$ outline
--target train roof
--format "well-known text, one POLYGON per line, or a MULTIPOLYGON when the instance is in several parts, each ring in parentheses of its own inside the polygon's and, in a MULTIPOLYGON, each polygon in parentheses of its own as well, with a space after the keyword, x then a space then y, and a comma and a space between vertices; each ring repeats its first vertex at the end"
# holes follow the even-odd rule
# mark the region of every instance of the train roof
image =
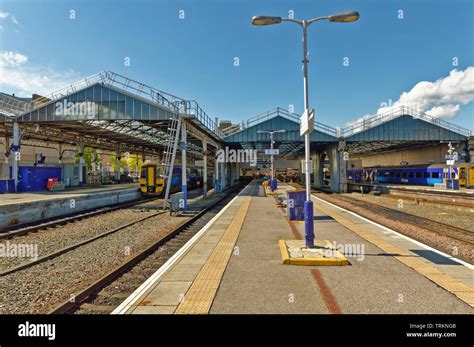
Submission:
MULTIPOLYGON (((445 164, 421 164, 417 165, 413 165, 393 166, 384 166, 368 167, 363 169, 380 169, 384 170, 399 169, 407 169, 428 168, 445 168, 449 167, 445 164)), ((458 167, 468 164, 466 163, 457 163, 452 166, 453 167, 458 167)))

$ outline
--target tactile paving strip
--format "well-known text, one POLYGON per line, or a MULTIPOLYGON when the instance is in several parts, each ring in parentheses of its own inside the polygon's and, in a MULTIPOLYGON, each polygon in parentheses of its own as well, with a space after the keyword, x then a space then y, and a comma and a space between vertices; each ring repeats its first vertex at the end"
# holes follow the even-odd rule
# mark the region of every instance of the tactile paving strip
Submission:
POLYGON ((186 294, 183 300, 177 308, 174 314, 208 314, 220 283, 222 277, 238 237, 243 224, 251 201, 251 197, 245 197, 244 200, 218 243, 186 294))
POLYGON ((398 248, 386 241, 365 230, 358 225, 345 218, 330 208, 318 204, 314 206, 324 213, 336 220, 336 221, 386 252, 393 255, 396 259, 413 269, 433 282, 447 290, 472 307, 474 307, 474 289, 453 277, 446 274, 435 267, 421 260, 414 258, 416 255, 398 248))

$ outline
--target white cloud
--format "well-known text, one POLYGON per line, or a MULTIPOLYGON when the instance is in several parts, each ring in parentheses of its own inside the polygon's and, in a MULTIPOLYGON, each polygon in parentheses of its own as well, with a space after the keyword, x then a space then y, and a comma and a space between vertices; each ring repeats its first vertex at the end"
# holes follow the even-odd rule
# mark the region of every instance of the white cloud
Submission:
POLYGON ((449 105, 437 106, 436 106, 425 112, 428 114, 434 117, 441 118, 451 118, 455 116, 460 110, 460 105, 458 104, 454 105, 448 104, 449 105))
MULTIPOLYGON (((4 12, 0 11, 0 21, 2 21, 10 17, 11 22, 16 25, 19 26, 21 26, 17 19, 13 14, 6 12, 4 12)), ((3 26, 2 29, 3 31, 3 26)))
POLYGON ((27 56, 17 52, 7 51, 0 51, 0 88, 3 92, 14 93, 19 96, 30 97, 34 93, 45 95, 60 89, 76 81, 81 79, 80 74, 72 70, 62 71, 58 71, 48 67, 29 64, 29 60, 27 56))
POLYGON ((348 123, 349 126, 371 117, 376 114, 380 114, 402 105, 414 108, 438 118, 453 118, 461 109, 461 105, 466 105, 474 100, 474 66, 470 66, 464 70, 459 70, 455 69, 451 70, 448 76, 439 79, 433 82, 425 81, 418 82, 411 90, 402 93, 397 101, 389 104, 383 103, 374 115, 368 114, 353 122, 348 123))
MULTIPOLYGON (((453 69, 448 76, 439 79, 434 82, 423 81, 416 84, 410 91, 402 93, 398 101, 393 104, 392 107, 403 105, 411 105, 417 107, 422 111, 429 113, 432 111, 433 115, 442 118, 450 118, 455 116, 460 109, 460 105, 464 105, 474 100, 474 66, 470 66, 463 71, 453 69)), ((378 110, 383 111, 385 107, 378 110)))
POLYGON ((15 16, 11 15, 11 19, 14 24, 19 25, 20 25, 18 21, 15 16))
POLYGON ((11 51, 0 51, 0 66, 18 66, 23 64, 27 62, 28 58, 24 55, 23 54, 11 51))

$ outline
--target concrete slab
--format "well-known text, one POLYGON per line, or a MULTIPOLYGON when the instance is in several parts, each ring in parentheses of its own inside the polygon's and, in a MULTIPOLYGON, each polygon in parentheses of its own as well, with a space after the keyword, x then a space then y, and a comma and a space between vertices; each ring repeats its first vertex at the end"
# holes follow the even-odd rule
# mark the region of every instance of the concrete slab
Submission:
POLYGON ((283 264, 290 265, 315 266, 340 266, 349 265, 348 260, 339 252, 337 248, 332 245, 328 240, 313 240, 314 248, 306 248, 306 240, 280 240, 279 242, 283 264))
POLYGON ((196 264, 203 265, 207 260, 212 252, 214 248, 214 244, 206 243, 198 243, 192 248, 180 262, 180 264, 196 264))
POLYGON ((161 282, 149 293, 145 299, 138 303, 138 306, 169 306, 178 305, 191 285, 192 283, 191 281, 187 282, 183 281, 175 281, 171 282, 167 281, 168 282, 161 282))
POLYGON ((177 306, 139 306, 134 309, 133 313, 136 314, 173 314, 177 306))
POLYGON ((193 281, 196 276, 202 268, 202 264, 185 264, 179 263, 170 271, 164 276, 162 281, 193 281))

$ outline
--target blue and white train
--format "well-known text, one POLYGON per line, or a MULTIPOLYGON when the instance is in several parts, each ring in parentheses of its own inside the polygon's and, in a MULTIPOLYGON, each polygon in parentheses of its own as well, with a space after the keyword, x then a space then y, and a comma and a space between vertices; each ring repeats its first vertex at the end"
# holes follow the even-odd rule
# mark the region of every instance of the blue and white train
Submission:
POLYGON ((452 179, 459 179, 459 166, 456 165, 451 168, 451 172, 449 175, 449 169, 447 165, 439 164, 434 164, 430 165, 397 166, 389 167, 378 167, 355 170, 347 170, 347 176, 348 180, 357 183, 369 182, 402 184, 415 185, 425 185, 434 186, 435 183, 443 183, 443 179, 451 178, 452 179))

